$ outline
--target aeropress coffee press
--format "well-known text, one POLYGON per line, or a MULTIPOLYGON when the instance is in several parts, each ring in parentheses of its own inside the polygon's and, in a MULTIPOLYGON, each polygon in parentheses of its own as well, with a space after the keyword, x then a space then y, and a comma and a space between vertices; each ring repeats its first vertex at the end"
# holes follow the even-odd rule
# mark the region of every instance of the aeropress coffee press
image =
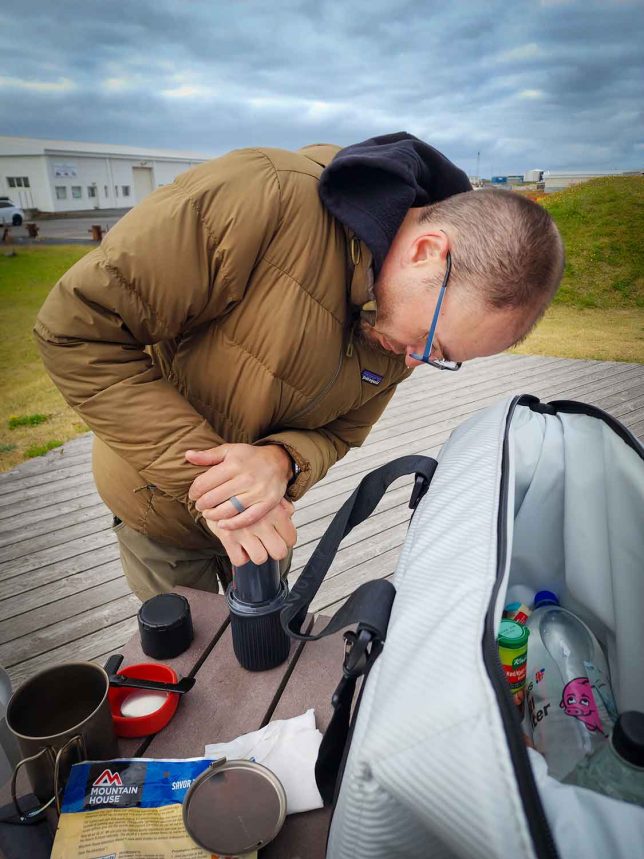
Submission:
POLYGON ((232 581, 225 592, 230 612, 230 622, 235 656, 242 667, 251 671, 263 671, 277 666, 288 658, 291 640, 281 627, 280 614, 288 595, 288 584, 280 575, 279 561, 269 558, 264 564, 256 564, 251 561, 241 566, 232 566, 232 581))

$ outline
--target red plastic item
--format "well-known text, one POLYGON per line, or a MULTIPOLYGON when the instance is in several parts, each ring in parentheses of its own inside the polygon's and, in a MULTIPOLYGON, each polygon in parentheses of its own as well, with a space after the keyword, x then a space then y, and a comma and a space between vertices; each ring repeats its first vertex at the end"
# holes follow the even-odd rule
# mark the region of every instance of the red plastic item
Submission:
MULTIPOLYGON (((131 694, 140 690, 124 687, 110 687, 108 696, 113 722, 117 736, 127 738, 137 738, 157 733, 167 725, 176 711, 179 701, 180 695, 175 692, 168 693, 168 697, 158 710, 148 715, 136 717, 125 717, 121 715, 121 707, 124 700, 131 694)), ((143 663, 123 667, 116 674, 126 677, 172 683, 178 682, 178 676, 172 668, 164 664, 154 663, 143 663)))

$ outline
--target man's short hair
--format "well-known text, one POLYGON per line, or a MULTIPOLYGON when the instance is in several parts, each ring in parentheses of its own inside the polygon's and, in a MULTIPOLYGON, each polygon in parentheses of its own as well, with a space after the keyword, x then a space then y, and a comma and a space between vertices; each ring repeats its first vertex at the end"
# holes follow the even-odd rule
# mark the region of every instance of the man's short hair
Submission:
POLYGON ((562 277, 564 264, 564 248, 559 232, 550 214, 541 206, 517 192, 494 189, 486 189, 458 194, 421 209, 418 222, 429 222, 445 228, 450 241, 453 277, 455 281, 476 290, 489 305, 497 309, 528 308, 541 315, 556 292, 562 277))

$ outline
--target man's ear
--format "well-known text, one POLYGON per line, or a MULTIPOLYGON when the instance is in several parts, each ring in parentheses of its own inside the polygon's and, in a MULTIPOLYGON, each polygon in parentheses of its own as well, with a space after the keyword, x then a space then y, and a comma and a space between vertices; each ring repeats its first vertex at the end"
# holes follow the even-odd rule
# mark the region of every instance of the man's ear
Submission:
POLYGON ((417 235, 411 244, 409 249, 408 264, 413 266, 424 265, 439 262, 445 262, 449 248, 449 243, 446 234, 441 230, 427 231, 417 235))

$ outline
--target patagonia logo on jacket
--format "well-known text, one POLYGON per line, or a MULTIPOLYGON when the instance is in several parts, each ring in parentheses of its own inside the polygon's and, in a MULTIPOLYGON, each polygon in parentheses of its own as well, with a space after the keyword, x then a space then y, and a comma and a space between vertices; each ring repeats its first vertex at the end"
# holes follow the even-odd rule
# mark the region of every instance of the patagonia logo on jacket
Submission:
POLYGON ((362 380, 372 385, 378 385, 382 382, 383 376, 371 371, 367 370, 363 370, 361 374, 362 380))

